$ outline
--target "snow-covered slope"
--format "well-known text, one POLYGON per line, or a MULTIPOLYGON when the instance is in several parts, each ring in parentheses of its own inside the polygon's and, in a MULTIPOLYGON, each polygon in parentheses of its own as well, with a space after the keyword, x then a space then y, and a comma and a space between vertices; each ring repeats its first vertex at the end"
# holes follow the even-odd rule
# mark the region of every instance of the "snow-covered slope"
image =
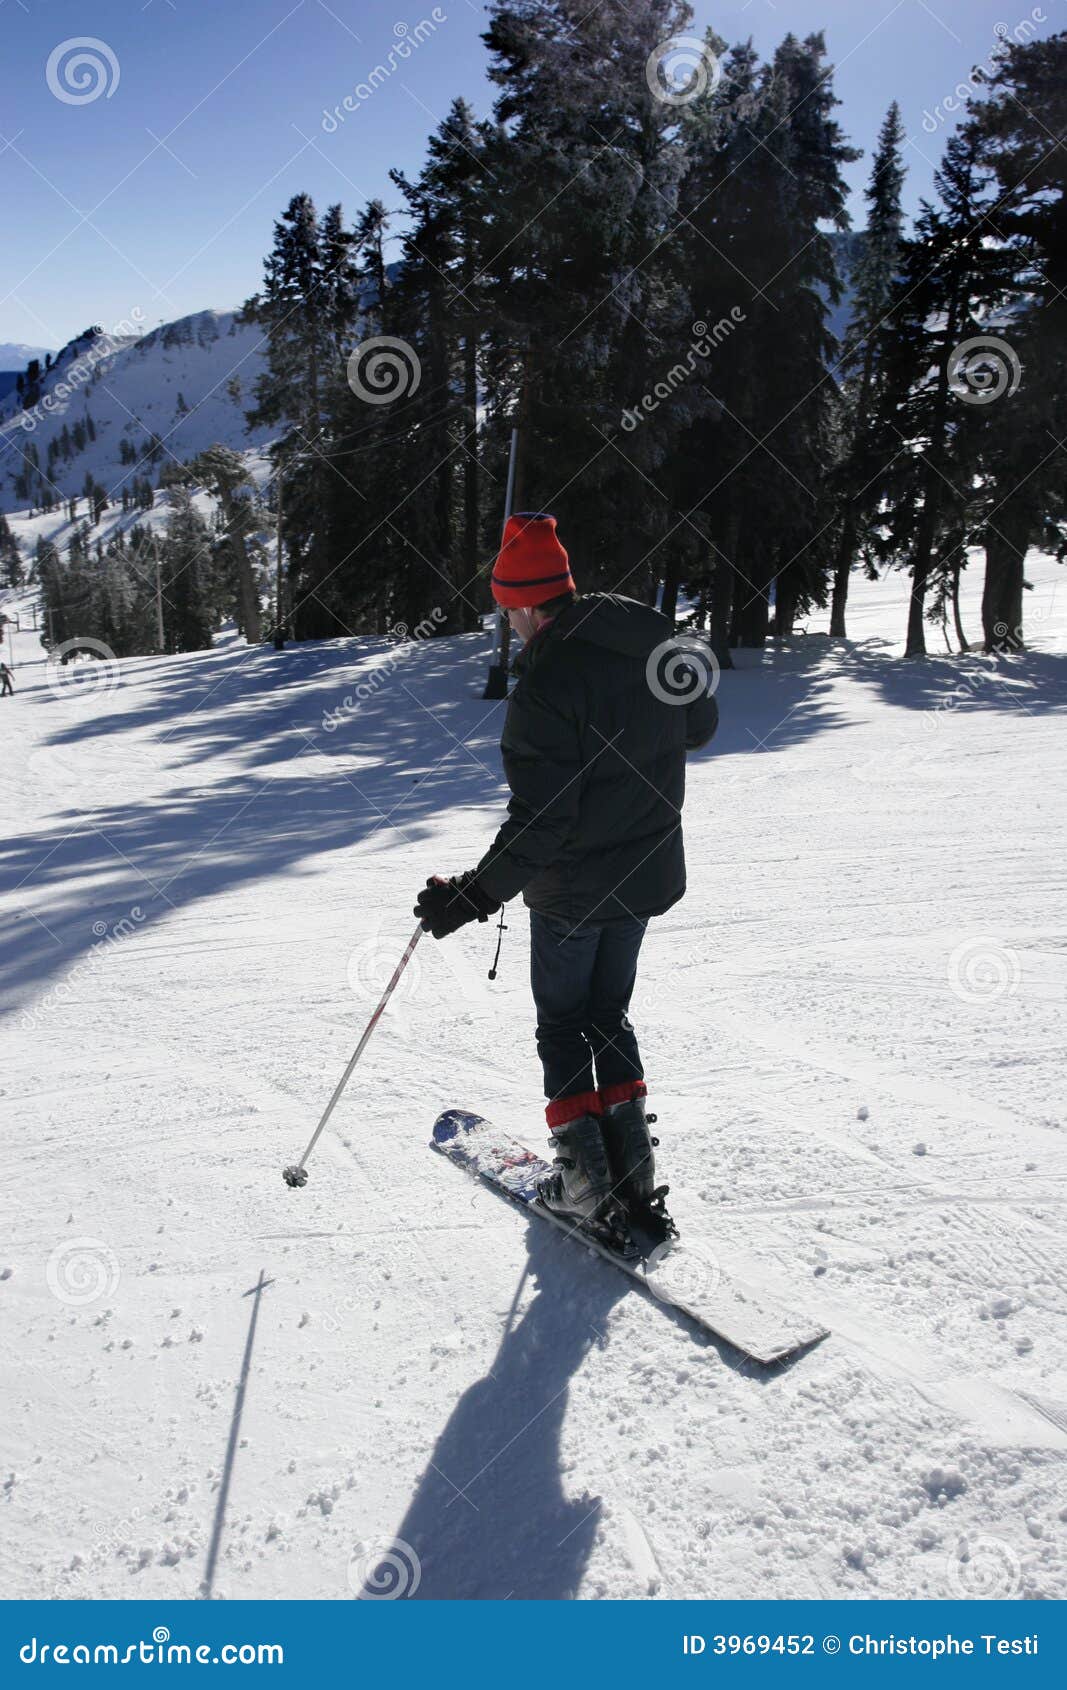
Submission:
MULTIPOLYGON (((43 537, 52 541, 63 553, 69 545, 77 528, 85 521, 86 501, 80 500, 74 522, 70 521, 65 505, 47 512, 36 511, 31 515, 24 510, 14 512, 8 518, 10 530, 19 547, 24 567, 28 571, 35 557, 38 540, 43 537)), ((117 531, 137 527, 163 531, 166 527, 174 510, 169 492, 156 492, 153 508, 149 511, 132 508, 125 513, 118 503, 109 506, 92 530, 93 544, 99 541, 105 545, 117 531)), ((251 482, 261 489, 270 481, 273 472, 268 452, 263 448, 250 448, 245 445, 243 456, 251 482)), ((217 508, 217 500, 202 484, 194 483, 190 488, 193 504, 204 518, 210 522, 217 508)), ((269 549, 273 543, 273 535, 266 533, 263 538, 269 549)))
POLYGON ((15 496, 14 479, 24 466, 27 447, 35 444, 42 470, 46 470, 49 441, 91 413, 97 436, 68 460, 60 459, 50 473, 54 496, 81 494, 87 471, 116 498, 135 476, 147 474, 155 481, 162 464, 186 461, 218 440, 241 451, 265 443, 272 431, 247 432, 244 412, 251 404, 254 384, 263 367, 261 333, 254 326, 238 324, 234 313, 208 310, 160 327, 139 337, 90 337, 66 347, 42 382, 42 400, 27 416, 36 425, 30 431, 13 395, 0 403, 0 508, 10 512, 26 504, 15 496), (159 435, 165 445, 157 465, 122 464, 120 452, 124 439, 139 451, 150 435, 159 435), (100 358, 100 346, 117 348, 100 358))
MULTIPOLYGON (((419 1557, 418 1597, 1067 1596, 1062 1514, 1067 1465, 1067 1326, 1062 1011, 1066 967, 1062 746, 1067 595, 1055 564, 1035 559, 1027 608, 1036 652, 994 671, 979 658, 896 664, 907 580, 856 585, 851 646, 811 636, 723 678, 721 734, 689 767, 689 897, 650 929, 634 1004, 676 1213, 688 1237, 828 1322, 833 1336, 785 1370, 764 1374, 717 1347, 542 1223, 524 1221, 426 1148, 435 1113, 455 1103, 505 1121, 535 1148, 544 1140, 521 905, 510 905, 499 978, 490 984, 491 928, 423 942, 314 1158, 305 1191, 287 1190, 280 1169, 299 1154, 413 926, 413 894, 429 872, 467 867, 485 846, 501 810, 500 707, 481 701, 488 642, 476 636, 391 649, 373 640, 144 659, 49 679, 33 635, 15 635, 17 696, 4 700, 3 976, 10 1015, 3 1044, 5 1237, 0 1267, 5 1458, 3 1595, 195 1596, 209 1568, 216 1596, 345 1596, 396 1538, 419 1557), (332 733, 324 723, 349 693, 359 704, 332 733)), ((963 612, 977 631, 977 575, 963 612)))

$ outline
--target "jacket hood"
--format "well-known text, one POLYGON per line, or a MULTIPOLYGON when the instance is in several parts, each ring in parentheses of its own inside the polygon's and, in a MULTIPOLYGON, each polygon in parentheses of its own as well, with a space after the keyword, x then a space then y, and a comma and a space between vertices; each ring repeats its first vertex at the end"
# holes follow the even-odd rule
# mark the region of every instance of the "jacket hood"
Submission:
POLYGON ((673 635, 673 626, 669 619, 647 604, 616 594, 595 593, 581 597, 558 616, 552 625, 553 637, 602 647, 634 657, 645 657, 658 645, 673 635))

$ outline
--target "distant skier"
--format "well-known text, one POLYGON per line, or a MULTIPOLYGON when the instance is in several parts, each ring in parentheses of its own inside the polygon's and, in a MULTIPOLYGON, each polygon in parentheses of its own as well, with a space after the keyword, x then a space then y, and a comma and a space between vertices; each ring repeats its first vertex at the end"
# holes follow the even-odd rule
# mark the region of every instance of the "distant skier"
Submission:
POLYGON ((628 1011, 647 922, 683 897, 686 881, 681 825, 686 751, 704 745, 715 732, 719 712, 707 676, 688 664, 668 619, 647 605, 610 593, 579 596, 552 515, 520 512, 509 518, 492 577, 492 591, 524 646, 513 666, 519 678, 508 705, 501 746, 511 796, 507 818, 478 866, 458 876, 429 879, 414 912, 438 940, 474 919, 486 920, 521 890, 531 911, 531 982, 557 1172, 540 1187, 545 1206, 615 1235, 627 1216, 662 1222, 664 1187, 656 1191, 643 1066, 628 1011))
POLYGON ((12 695, 14 690, 12 672, 6 663, 0 660, 0 696, 12 695))

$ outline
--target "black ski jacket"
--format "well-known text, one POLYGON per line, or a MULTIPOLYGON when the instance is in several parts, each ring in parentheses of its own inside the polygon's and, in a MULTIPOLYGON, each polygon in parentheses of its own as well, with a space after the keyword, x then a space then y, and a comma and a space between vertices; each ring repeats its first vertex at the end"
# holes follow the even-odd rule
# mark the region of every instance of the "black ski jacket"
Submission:
POLYGON ((666 911, 685 894, 686 880, 681 824, 686 752, 710 741, 718 722, 717 703, 694 669, 671 657, 672 625, 659 611, 619 595, 595 594, 579 598, 529 641, 513 665, 519 679, 509 701, 501 745, 505 773, 511 792, 508 816, 476 871, 477 882, 490 898, 506 901, 521 891, 529 908, 579 926, 635 916, 643 920, 666 911))

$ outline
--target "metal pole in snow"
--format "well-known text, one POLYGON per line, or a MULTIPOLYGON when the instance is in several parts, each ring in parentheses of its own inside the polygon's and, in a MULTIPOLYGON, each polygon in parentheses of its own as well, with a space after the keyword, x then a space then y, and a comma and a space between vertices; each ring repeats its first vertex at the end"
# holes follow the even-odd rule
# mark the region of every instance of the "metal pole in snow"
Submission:
MULTIPOLYGON (((495 660, 491 663, 486 686, 483 696, 487 699, 501 699, 507 697, 507 676, 510 627, 506 612, 499 610, 497 622, 495 660)), ((503 529, 505 529, 512 510, 519 431, 515 426, 511 432, 511 436, 503 529)))
POLYGON ((165 651, 165 642, 163 616, 163 606, 161 582, 161 568, 158 551, 155 556, 156 604, 157 636, 158 647, 161 654, 165 651))
POLYGON ((276 569, 276 618, 273 642, 276 650, 284 650, 284 612, 283 608, 284 584, 282 538, 283 518, 283 491, 284 467, 279 463, 277 491, 277 546, 276 569))

